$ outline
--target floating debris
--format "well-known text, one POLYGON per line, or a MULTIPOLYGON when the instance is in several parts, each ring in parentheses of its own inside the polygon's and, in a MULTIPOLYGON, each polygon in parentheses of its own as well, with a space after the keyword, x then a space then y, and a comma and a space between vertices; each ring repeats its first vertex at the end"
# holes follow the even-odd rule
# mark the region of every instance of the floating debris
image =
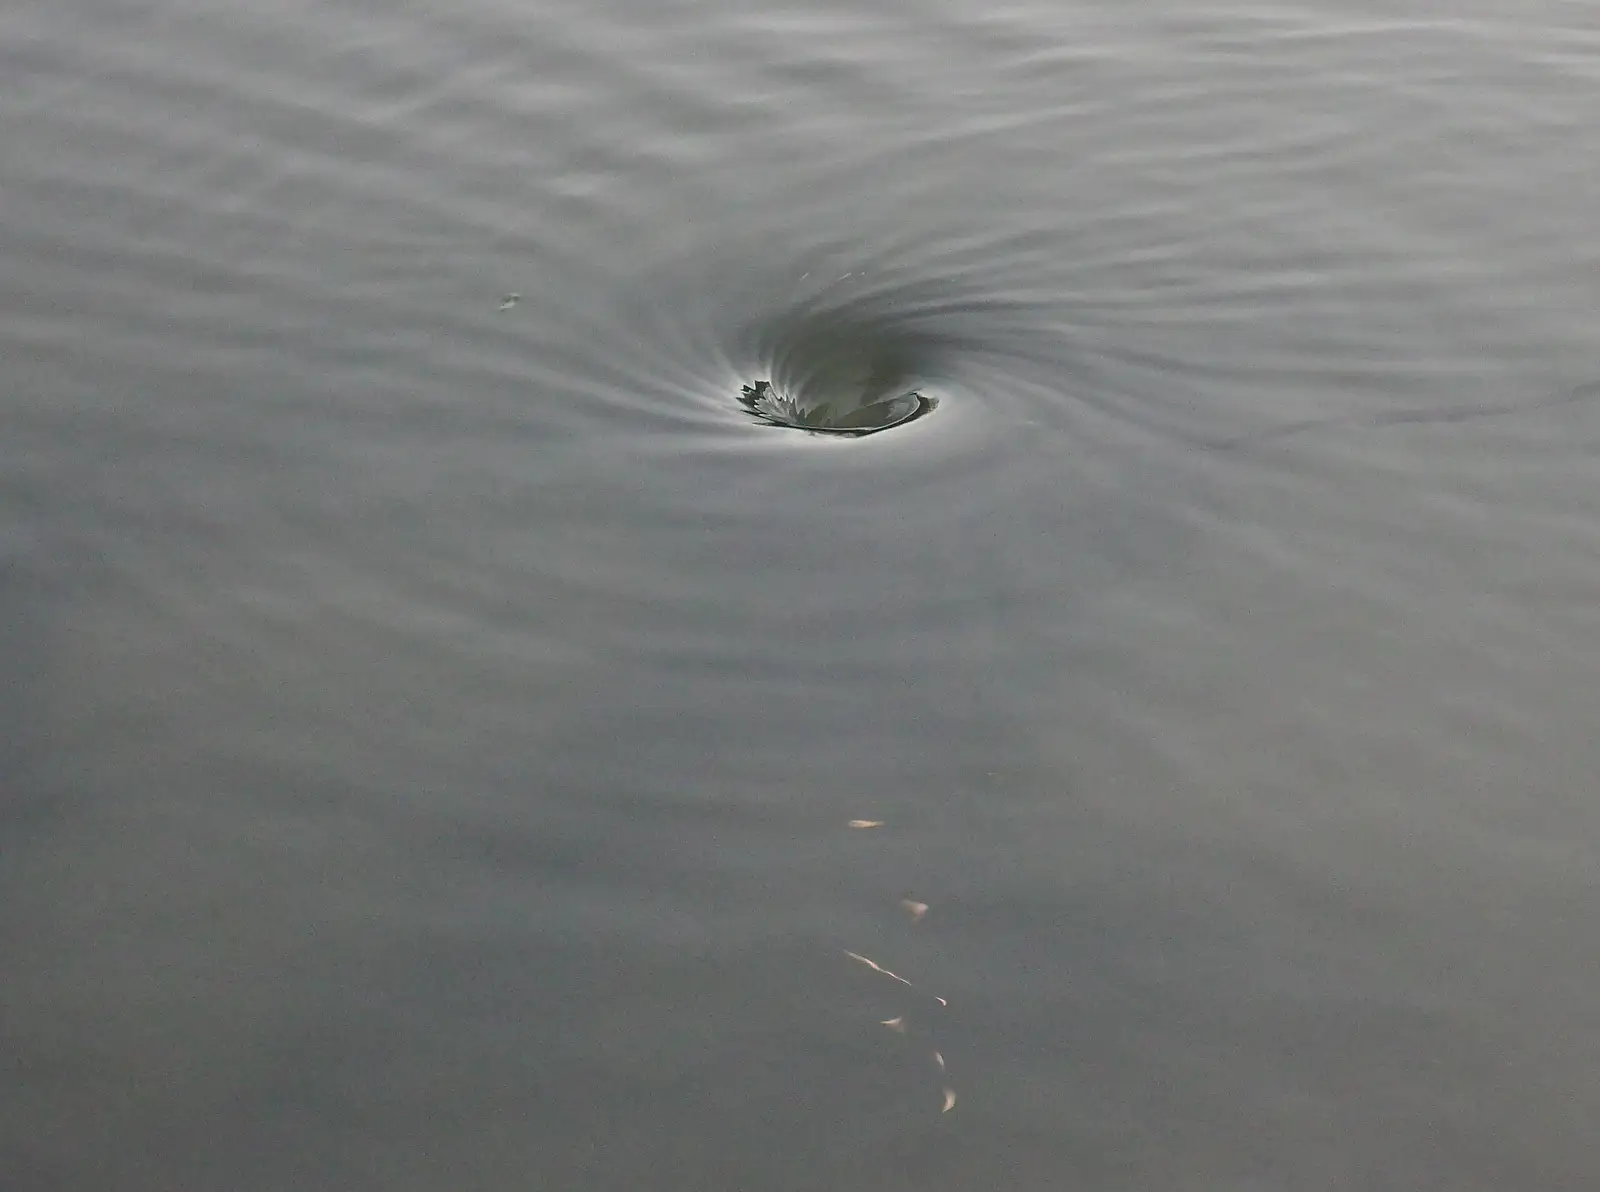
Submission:
POLYGON ((908 980, 882 966, 876 962, 864 956, 848 950, 844 950, 845 955, 894 980, 911 988, 915 988, 914 984, 908 980))
POLYGON ((867 957, 849 950, 842 950, 843 954, 852 959, 895 981, 921 993, 937 1003, 942 1007, 947 1007, 948 1003, 946 999, 937 995, 929 994, 922 990, 913 983, 902 976, 888 969, 867 957))
POLYGON ((521 294, 513 292, 506 295, 501 301, 499 305, 498 310, 503 312, 512 308, 520 302, 521 298, 521 294))
MULTIPOLYGON (((846 949, 841 949, 844 955, 862 965, 934 1001, 941 1007, 948 1007, 946 998, 927 993, 909 980, 865 955, 846 949)), ((898 902, 912 924, 920 923, 929 912, 929 904, 914 897, 907 891, 898 902)), ((904 1013, 878 1021, 881 1025, 898 1034, 908 1034, 908 1024, 904 1013)), ((940 1114, 948 1114, 956 1105, 957 1095, 948 1084, 942 1084, 943 1101, 940 1114)), ((930 1048, 928 1053, 944 1079, 948 1081, 947 1063, 941 1051, 930 1048)), ((847 822, 851 829, 869 829, 883 827, 885 822, 880 820, 856 819, 847 822)), ((746 386, 746 394, 759 392, 746 386)), ((757 382, 760 388, 765 389, 765 383, 757 382)))

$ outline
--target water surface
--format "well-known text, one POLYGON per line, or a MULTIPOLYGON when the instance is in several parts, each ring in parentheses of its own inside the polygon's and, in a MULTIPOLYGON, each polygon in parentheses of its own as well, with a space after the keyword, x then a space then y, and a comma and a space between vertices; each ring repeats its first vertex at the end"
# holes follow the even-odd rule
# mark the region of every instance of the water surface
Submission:
POLYGON ((0 668, 0 1166, 7 1189, 821 1189, 1592 1189, 1600 1180, 1591 1137, 1600 1106, 1600 820, 1594 692, 1600 688, 1600 22, 1584 3, 1111 4, 299 2, 246 6, 65 1, 0 16, 0 668), (867 437, 803 433, 750 418, 740 387, 769 379, 933 401, 927 416, 867 437))

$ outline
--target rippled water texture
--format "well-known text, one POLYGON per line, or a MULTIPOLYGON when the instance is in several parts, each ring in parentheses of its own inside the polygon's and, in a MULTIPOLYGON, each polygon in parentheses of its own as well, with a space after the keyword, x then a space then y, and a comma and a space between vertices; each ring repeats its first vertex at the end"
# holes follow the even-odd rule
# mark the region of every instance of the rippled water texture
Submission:
POLYGON ((1008 1189, 1590 1189, 1597 1187, 1600 688, 1600 19, 1588 3, 810 3, 287 0, 272 6, 66 0, 0 14, 0 1155, 5 1192, 527 1189, 1008 1189))

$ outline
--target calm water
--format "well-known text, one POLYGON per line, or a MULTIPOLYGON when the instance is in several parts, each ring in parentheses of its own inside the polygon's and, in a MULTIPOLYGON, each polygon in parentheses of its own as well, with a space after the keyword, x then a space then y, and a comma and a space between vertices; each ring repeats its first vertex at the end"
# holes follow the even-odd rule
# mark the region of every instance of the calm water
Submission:
POLYGON ((10 1192, 376 1190, 1571 1190, 1600 1187, 1600 267, 1600 8, 1573 0, 1256 3, 752 3, 64 0, 0 15, 0 1183, 10 1192), (739 387, 764 378, 878 398, 916 389, 929 414, 871 438, 808 435, 752 420, 739 387))

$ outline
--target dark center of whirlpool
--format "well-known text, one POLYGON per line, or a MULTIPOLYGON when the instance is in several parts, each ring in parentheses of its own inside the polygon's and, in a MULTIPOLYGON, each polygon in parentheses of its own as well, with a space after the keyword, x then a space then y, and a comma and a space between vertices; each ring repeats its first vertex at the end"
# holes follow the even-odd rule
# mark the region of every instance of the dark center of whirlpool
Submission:
POLYGON ((772 332, 760 368, 770 375, 742 385, 739 402, 754 418, 769 425, 822 434, 860 437, 907 424, 932 411, 936 401, 918 391, 918 379, 925 373, 927 344, 872 321, 813 317, 772 332))

